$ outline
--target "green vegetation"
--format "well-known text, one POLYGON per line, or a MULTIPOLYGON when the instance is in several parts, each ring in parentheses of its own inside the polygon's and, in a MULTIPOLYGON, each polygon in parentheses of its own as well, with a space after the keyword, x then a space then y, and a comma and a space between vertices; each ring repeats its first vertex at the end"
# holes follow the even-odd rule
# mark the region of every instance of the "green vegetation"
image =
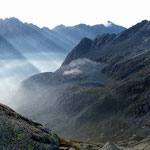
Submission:
POLYGON ((33 149, 32 145, 29 144, 27 148, 29 150, 33 150, 33 149))

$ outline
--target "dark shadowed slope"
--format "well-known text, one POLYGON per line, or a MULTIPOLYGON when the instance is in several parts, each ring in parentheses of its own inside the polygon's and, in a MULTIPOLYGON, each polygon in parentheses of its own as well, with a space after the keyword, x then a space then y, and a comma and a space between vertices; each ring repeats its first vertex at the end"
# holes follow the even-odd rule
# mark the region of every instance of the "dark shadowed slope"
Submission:
POLYGON ((149 37, 150 29, 149 31, 150 23, 146 20, 124 31, 117 35, 113 34, 106 34, 99 36, 98 36, 93 40, 86 38, 82 39, 80 43, 71 51, 63 63, 63 65, 69 64, 71 61, 80 58, 88 58, 92 60, 99 61, 109 62, 112 59, 117 56, 128 57, 128 58, 131 57, 136 56, 136 54, 140 54, 146 51, 147 49, 148 51, 150 46, 149 41, 149 37))

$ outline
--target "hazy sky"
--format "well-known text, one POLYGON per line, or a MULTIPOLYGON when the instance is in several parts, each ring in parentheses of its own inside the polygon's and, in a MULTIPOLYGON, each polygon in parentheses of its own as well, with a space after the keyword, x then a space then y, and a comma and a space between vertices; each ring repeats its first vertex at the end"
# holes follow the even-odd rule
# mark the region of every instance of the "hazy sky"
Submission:
POLYGON ((150 4, 150 0, 0 0, 0 18, 13 17, 19 18, 21 21, 26 22, 33 23, 41 27, 46 26, 50 28, 52 28, 57 25, 62 24, 69 25, 73 25, 81 23, 84 23, 92 25, 95 24, 104 23, 109 20, 117 24, 124 25, 125 27, 129 27, 133 25, 142 20, 146 19, 150 20, 150 8, 149 10, 150 4))

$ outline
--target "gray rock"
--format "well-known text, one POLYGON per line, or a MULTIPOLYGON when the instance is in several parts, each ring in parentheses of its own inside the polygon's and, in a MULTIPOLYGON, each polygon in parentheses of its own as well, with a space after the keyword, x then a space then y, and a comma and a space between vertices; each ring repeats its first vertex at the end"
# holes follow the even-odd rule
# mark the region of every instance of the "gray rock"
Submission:
POLYGON ((101 150, 121 150, 119 148, 112 143, 111 142, 107 142, 102 148, 101 150))

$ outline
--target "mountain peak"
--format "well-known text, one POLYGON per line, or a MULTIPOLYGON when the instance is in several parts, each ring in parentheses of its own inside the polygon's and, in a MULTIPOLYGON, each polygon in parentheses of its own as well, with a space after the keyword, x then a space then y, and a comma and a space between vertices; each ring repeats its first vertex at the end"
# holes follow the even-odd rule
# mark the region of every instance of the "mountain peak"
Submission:
POLYGON ((114 23, 108 20, 107 22, 110 23, 114 24, 114 23))
POLYGON ((105 27, 109 27, 113 25, 114 25, 114 23, 110 21, 107 21, 104 25, 105 27))
MULTIPOLYGON (((130 46, 135 46, 138 40, 136 39, 141 39, 141 35, 144 37, 150 35, 149 28, 150 28, 149 23, 147 20, 143 20, 143 21, 122 32, 118 34, 108 34, 108 33, 96 36, 97 37, 92 40, 91 40, 87 38, 82 39, 78 45, 72 50, 66 58, 63 64, 64 65, 68 64, 71 61, 75 59, 82 58, 88 58, 96 60, 95 59, 95 58, 98 59, 98 57, 106 55, 104 56, 106 56, 108 52, 107 52, 108 50, 110 55, 111 52, 112 54, 112 49, 110 52, 109 49, 109 47, 113 47, 113 46, 121 43, 126 41, 128 43, 129 38, 130 39, 133 39, 133 41, 137 41, 135 43, 131 43, 130 46), (95 56, 94 51, 95 50, 96 52, 96 49, 98 49, 97 54, 99 55, 95 56)), ((106 26, 112 26, 113 24, 112 22, 108 21, 108 25, 106 26)), ((114 53, 118 54, 119 53, 118 49, 117 52, 115 49, 117 48, 114 48, 114 53)), ((128 44, 125 44, 124 46, 125 48, 128 44)), ((121 51, 120 49, 120 53, 122 53, 121 51)), ((115 26, 114 24, 113 28, 115 26)), ((128 47, 127 48, 128 50, 128 47)))
POLYGON ((0 19, 0 21, 4 21, 5 22, 9 21, 18 22, 22 22, 17 18, 13 17, 9 17, 11 18, 0 19))
POLYGON ((55 30, 54 31, 58 29, 62 29, 65 28, 65 25, 61 24, 59 25, 58 25, 51 30, 55 30))
POLYGON ((62 65, 62 66, 65 65, 69 64, 72 60, 82 57, 85 53, 87 53, 91 46, 92 42, 92 40, 88 38, 83 38, 83 40, 82 38, 80 42, 71 52, 70 54, 69 52, 69 54, 66 58, 62 65))
POLYGON ((150 22, 148 20, 145 20, 141 21, 141 23, 145 23, 150 22))

